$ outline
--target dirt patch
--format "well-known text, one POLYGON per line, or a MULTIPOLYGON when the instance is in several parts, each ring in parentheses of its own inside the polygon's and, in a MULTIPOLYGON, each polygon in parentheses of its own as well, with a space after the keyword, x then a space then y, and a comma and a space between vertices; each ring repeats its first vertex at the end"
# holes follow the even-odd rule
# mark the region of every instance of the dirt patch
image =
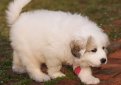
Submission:
MULTIPOLYGON (((110 43, 110 46, 109 44, 108 49, 109 53, 117 51, 121 49, 121 39, 117 40, 116 40, 110 43)), ((119 52, 118 51, 118 53, 119 53, 119 52)))
POLYGON ((115 26, 120 27, 121 27, 121 19, 116 19, 118 20, 114 20, 113 23, 115 26))
POLYGON ((57 85, 80 85, 80 80, 73 80, 65 79, 61 81, 56 84, 57 85))

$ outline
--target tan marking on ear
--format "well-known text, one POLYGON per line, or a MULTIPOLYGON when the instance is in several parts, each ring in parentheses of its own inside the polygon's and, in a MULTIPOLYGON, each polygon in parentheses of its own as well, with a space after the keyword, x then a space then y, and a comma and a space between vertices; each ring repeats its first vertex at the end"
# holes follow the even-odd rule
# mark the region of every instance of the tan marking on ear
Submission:
POLYGON ((71 52, 74 57, 80 58, 81 54, 78 52, 82 49, 81 48, 79 41, 74 40, 74 41, 71 42, 71 52))

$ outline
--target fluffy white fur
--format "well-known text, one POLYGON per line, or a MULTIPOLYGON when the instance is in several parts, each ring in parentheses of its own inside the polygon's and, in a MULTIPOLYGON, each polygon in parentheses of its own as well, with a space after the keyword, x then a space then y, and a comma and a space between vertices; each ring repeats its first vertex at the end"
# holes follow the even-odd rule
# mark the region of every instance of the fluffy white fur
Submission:
POLYGON ((78 14, 64 13, 66 12, 57 11, 39 10, 21 13, 23 7, 28 4, 31 0, 13 0, 15 1, 11 2, 6 13, 7 13, 7 19, 8 23, 11 28, 10 31, 10 35, 11 45, 13 49, 13 71, 20 73, 22 73, 27 72, 31 78, 35 80, 36 81, 41 82, 49 80, 52 78, 55 78, 65 76, 64 74, 60 72, 61 67, 63 63, 71 65, 73 65, 73 69, 77 66, 81 66, 81 71, 79 75, 78 75, 82 82, 86 83, 87 84, 95 84, 99 83, 99 79, 92 76, 90 66, 96 67, 101 65, 101 59, 104 58, 107 60, 105 48, 102 48, 107 46, 109 41, 107 36, 95 23, 91 21, 86 17, 84 17, 78 14), (79 53, 81 54, 80 58, 77 58, 72 54, 71 49, 72 49, 71 44, 73 45, 72 41, 76 42, 80 48, 79 53), (47 64, 48 70, 48 75, 42 72, 39 66, 43 63, 47 64), (97 48, 97 52, 92 52, 93 48, 97 48))

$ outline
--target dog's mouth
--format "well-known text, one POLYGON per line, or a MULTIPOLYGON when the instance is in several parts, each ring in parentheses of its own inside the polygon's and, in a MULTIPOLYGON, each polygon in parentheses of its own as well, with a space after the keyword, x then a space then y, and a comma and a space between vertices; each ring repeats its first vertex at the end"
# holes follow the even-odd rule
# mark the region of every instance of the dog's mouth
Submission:
POLYGON ((95 64, 89 61, 83 60, 82 60, 80 64, 80 66, 85 66, 96 67, 100 67, 101 66, 101 62, 100 64, 95 64))
POLYGON ((94 65, 91 67, 100 67, 102 65, 94 65))
POLYGON ((102 65, 100 64, 97 65, 90 62, 91 63, 88 63, 89 66, 94 67, 100 67, 102 65))

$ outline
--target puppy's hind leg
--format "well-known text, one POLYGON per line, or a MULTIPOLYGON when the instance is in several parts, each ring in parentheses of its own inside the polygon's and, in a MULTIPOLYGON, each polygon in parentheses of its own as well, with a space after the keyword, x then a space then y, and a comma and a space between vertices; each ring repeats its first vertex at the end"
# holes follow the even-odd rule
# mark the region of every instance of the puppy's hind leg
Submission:
POLYGON ((24 64, 26 67, 26 69, 30 77, 31 78, 36 81, 39 82, 47 81, 50 80, 50 77, 41 71, 40 66, 40 62, 38 62, 38 60, 34 57, 28 56, 30 57, 27 56, 23 56, 27 58, 23 58, 23 60, 22 60, 24 64))
POLYGON ((19 74, 24 73, 26 72, 26 70, 21 61, 19 56, 15 50, 13 53, 13 61, 12 70, 17 73, 21 73, 19 74))
POLYGON ((49 75, 52 79, 60 77, 64 77, 66 75, 64 74, 60 71, 60 70, 62 66, 60 62, 56 59, 52 59, 52 61, 50 60, 48 60, 46 64, 47 64, 48 69, 48 73, 49 75))

